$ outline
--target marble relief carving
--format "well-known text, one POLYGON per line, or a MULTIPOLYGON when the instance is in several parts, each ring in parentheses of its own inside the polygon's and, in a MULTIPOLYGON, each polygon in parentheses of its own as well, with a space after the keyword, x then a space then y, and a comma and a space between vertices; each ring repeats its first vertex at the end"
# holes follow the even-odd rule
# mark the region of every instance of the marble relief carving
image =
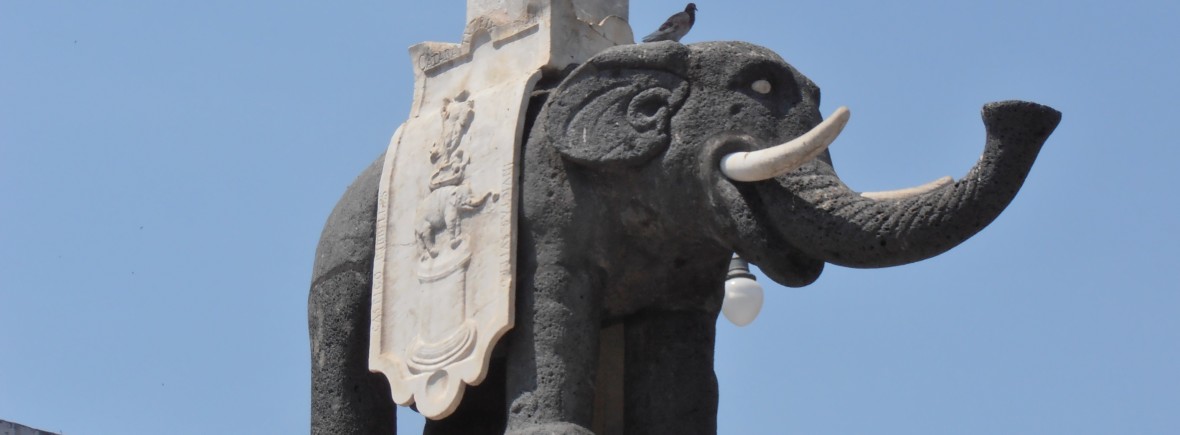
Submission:
POLYGON ((620 41, 632 42, 631 32, 620 17, 592 17, 570 2, 536 2, 525 0, 482 0, 469 2, 468 23, 460 43, 424 42, 409 48, 415 74, 415 93, 409 118, 397 129, 387 152, 379 186, 369 348, 369 369, 387 376, 395 403, 413 406, 426 417, 440 420, 455 411, 467 385, 478 385, 486 377, 493 347, 514 324, 518 161, 529 96, 543 69, 560 70, 620 41))
POLYGON ((420 285, 419 291, 430 294, 419 298, 418 310, 420 323, 418 335, 410 345, 408 366, 413 374, 438 371, 447 364, 468 357, 472 352, 477 331, 473 320, 468 318, 466 306, 466 274, 471 257, 471 247, 462 228, 463 221, 481 210, 489 200, 498 200, 499 196, 491 192, 476 196, 464 175, 471 157, 463 148, 463 139, 474 118, 473 102, 468 99, 465 91, 457 98, 444 100, 440 116, 442 136, 430 147, 430 162, 433 168, 429 183, 430 193, 418 204, 415 233, 417 239, 418 259, 415 274, 420 285))
POLYGON ((371 322, 369 368, 388 377, 394 402, 414 406, 426 417, 439 420, 455 410, 466 386, 479 384, 485 377, 492 347, 513 325, 515 250, 515 167, 528 95, 547 59, 537 32, 538 20, 493 13, 470 23, 461 44, 421 43, 410 49, 416 72, 415 98, 410 117, 399 129, 390 144, 380 184, 371 322))

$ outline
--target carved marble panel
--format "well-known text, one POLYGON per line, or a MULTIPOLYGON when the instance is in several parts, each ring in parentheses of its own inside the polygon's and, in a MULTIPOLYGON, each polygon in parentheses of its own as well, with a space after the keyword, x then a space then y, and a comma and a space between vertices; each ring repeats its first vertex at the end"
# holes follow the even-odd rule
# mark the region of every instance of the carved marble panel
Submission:
POLYGON ((477 385, 486 375, 492 347, 513 325, 515 255, 516 167, 528 97, 543 68, 556 68, 584 60, 606 47, 631 40, 630 27, 618 17, 589 22, 577 18, 586 11, 576 10, 571 1, 529 2, 510 0, 471 0, 468 5, 484 9, 471 17, 461 43, 420 43, 409 50, 416 74, 415 95, 410 117, 395 133, 388 150, 379 189, 369 368, 388 377, 394 401, 402 405, 416 404, 419 412, 431 419, 444 418, 456 409, 466 385, 477 385), (501 3, 514 7, 490 8, 501 3))

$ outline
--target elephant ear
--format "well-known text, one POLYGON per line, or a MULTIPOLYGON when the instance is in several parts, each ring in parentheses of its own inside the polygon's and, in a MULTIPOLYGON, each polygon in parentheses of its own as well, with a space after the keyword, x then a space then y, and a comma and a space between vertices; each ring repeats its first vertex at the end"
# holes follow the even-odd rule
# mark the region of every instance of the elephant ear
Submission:
POLYGON ((634 166, 647 161, 667 148, 671 139, 669 127, 671 117, 680 108, 688 94, 689 85, 687 79, 689 49, 683 45, 675 42, 656 43, 620 46, 606 50, 574 70, 552 94, 549 100, 545 126, 549 140, 566 159, 592 167, 634 166))

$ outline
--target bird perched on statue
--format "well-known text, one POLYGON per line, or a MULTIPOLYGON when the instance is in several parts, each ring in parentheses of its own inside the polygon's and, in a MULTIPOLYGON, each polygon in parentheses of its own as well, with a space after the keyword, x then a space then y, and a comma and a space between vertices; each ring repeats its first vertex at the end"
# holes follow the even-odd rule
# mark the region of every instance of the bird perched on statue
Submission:
POLYGON ((671 41, 678 41, 689 32, 695 22, 695 13, 697 10, 695 3, 688 3, 684 11, 676 13, 670 17, 654 32, 644 37, 642 42, 671 41))

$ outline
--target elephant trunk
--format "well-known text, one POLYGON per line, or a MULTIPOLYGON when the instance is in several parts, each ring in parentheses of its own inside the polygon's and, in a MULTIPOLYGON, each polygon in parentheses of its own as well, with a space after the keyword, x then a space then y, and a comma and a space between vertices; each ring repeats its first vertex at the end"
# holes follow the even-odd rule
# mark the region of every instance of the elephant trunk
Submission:
POLYGON ((978 163, 960 181, 940 180, 922 188, 885 195, 862 195, 852 191, 838 178, 830 165, 820 160, 813 160, 798 170, 765 182, 755 183, 768 215, 778 220, 769 224, 793 245, 808 256, 841 266, 867 268, 893 266, 926 259, 947 251, 972 236, 994 220, 1016 195, 1044 142, 1060 121, 1061 113, 1047 106, 1027 102, 1007 101, 987 104, 981 111, 988 135, 985 150, 978 163))

